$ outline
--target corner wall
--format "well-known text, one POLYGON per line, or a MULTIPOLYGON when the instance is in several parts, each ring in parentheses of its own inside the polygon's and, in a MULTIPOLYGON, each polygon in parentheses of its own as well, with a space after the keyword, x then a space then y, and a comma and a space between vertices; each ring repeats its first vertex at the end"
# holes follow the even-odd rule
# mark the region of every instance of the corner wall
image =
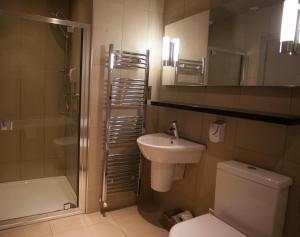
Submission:
MULTIPOLYGON (((209 208, 213 208, 216 170, 218 162, 234 159, 255 165, 284 174, 293 178, 294 183, 290 191, 285 231, 287 237, 299 237, 300 221, 300 213, 299 209, 300 203, 300 126, 286 126, 269 123, 212 115, 188 111, 162 108, 153 108, 159 115, 159 126, 155 131, 166 131, 172 121, 177 119, 180 134, 181 136, 207 145, 207 150, 199 164, 187 166, 184 180, 175 182, 171 191, 167 193, 154 192, 154 200, 165 209, 179 207, 190 210, 197 215, 207 213, 209 208), (215 144, 210 142, 208 138, 209 123, 219 119, 226 120, 226 135, 224 143, 215 144)), ((195 87, 174 87, 160 86, 160 100, 215 106, 222 106, 232 108, 239 108, 259 111, 300 115, 300 89, 267 87, 209 87, 205 88, 195 87)), ((166 0, 165 7, 165 23, 170 23, 201 11, 205 9, 205 1, 179 0, 166 0)))
POLYGON ((90 142, 89 146, 88 169, 87 206, 87 212, 99 211, 99 200, 102 186, 101 182, 102 176, 103 147, 104 111, 104 81, 106 76, 105 67, 105 55, 108 51, 108 47, 110 43, 114 44, 116 48, 129 51, 144 52, 150 48, 150 84, 154 93, 152 94, 153 98, 158 98, 158 89, 160 77, 161 48, 163 27, 163 0, 93 0, 93 25, 92 29, 93 33, 92 46, 92 71, 90 87, 90 118, 89 123, 90 127, 89 132, 90 142))

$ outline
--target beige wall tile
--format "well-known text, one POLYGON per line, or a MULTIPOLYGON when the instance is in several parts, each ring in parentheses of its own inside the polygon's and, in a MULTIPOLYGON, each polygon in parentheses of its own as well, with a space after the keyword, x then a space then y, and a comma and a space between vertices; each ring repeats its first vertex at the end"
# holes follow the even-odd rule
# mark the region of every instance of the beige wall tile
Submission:
POLYGON ((247 149, 240 148, 236 147, 234 151, 234 159, 238 160, 245 163, 258 166, 259 167, 263 168, 277 172, 279 171, 282 165, 283 161, 283 155, 281 154, 266 154, 247 149))
POLYGON ((148 10, 149 8, 150 0, 124 0, 125 6, 125 7, 134 8, 145 10, 148 10))
POLYGON ((54 26, 52 25, 48 25, 48 29, 46 33, 46 47, 45 54, 46 60, 45 69, 48 70, 57 70, 59 71, 64 69, 64 55, 65 39, 62 34, 61 31, 54 26))
POLYGON ((283 155, 284 151, 286 132, 286 126, 269 123, 260 122, 247 120, 239 120, 238 122, 236 142, 236 146, 242 148, 247 149, 265 154, 274 155, 283 155))
POLYGON ((19 108, 20 106, 21 83, 20 77, 20 73, 18 69, 11 69, 5 68, 1 66, 1 68, 3 68, 0 73, 0 115, 2 119, 7 118, 19 118, 20 114, 19 108))
POLYGON ((162 132, 168 132, 168 129, 171 127, 172 121, 178 121, 178 110, 174 109, 164 108, 160 107, 162 108, 159 108, 159 131, 162 132))
POLYGON ((209 9, 211 1, 207 0, 185 0, 185 17, 187 17, 201 12, 209 9))
POLYGON ((178 96, 177 96, 180 92, 180 87, 163 86, 162 87, 161 85, 159 94, 160 96, 160 100, 165 101, 167 101, 180 102, 181 98, 178 96))
POLYGON ((150 64, 149 81, 149 85, 152 86, 152 92, 151 99, 153 100, 157 100, 159 96, 159 88, 161 80, 161 76, 162 50, 162 41, 161 37, 163 33, 163 18, 161 14, 159 13, 153 12, 149 12, 149 26, 147 40, 148 40, 147 47, 150 51, 150 64))
POLYGON ((128 51, 132 51, 137 52, 144 53, 147 48, 148 26, 148 15, 149 15, 148 11, 143 10, 136 8, 132 8, 128 6, 124 8, 123 29, 122 49, 128 51), (136 29, 139 29, 138 33, 137 33, 136 29))
POLYGON ((293 89, 292 90, 291 107, 291 113, 296 115, 300 115, 300 88, 295 88, 293 89))
POLYGON ((21 145, 20 143, 21 141, 20 132, 15 130, 16 131, 0 131, 0 163, 4 162, 8 162, 17 161, 21 159, 20 154, 20 149, 21 145))
POLYGON ((201 161, 197 183, 197 186, 194 188, 198 191, 195 206, 196 210, 195 211, 197 215, 207 213, 209 209, 214 207, 214 199, 215 187, 216 173, 217 163, 221 161, 228 160, 226 159, 222 159, 222 157, 216 157, 211 155, 205 154, 201 161))
POLYGON ((104 65, 93 65, 92 70, 92 75, 90 83, 90 93, 89 95, 90 99, 89 104, 90 102, 89 109, 90 107, 89 116, 89 126, 92 127, 102 127, 103 125, 100 121, 104 120, 103 119, 104 113, 104 109, 103 107, 106 100, 105 88, 105 83, 103 79, 103 78, 107 77, 104 75, 108 72, 104 69, 104 65))
POLYGON ((45 98, 45 115, 51 116, 55 116, 60 115, 67 112, 66 103, 66 97, 65 99, 66 94, 64 86, 65 80, 63 72, 55 70, 49 70, 45 71, 45 94, 43 95, 45 98))
POLYGON ((52 158, 48 157, 49 158, 45 158, 44 163, 44 175, 45 177, 62 176, 66 175, 66 164, 65 157, 60 158, 62 157, 57 158, 57 157, 52 158))
POLYGON ((163 13, 164 7, 164 0, 149 0, 150 4, 149 2, 149 10, 155 12, 163 13))
POLYGON ((104 151, 102 134, 100 133, 99 128, 90 128, 90 138, 89 151, 89 155, 90 159, 88 161, 88 187, 92 187, 97 186, 100 188, 102 187, 101 183, 100 183, 102 179, 102 169, 103 153, 104 151))
POLYGON ((184 16, 184 5, 185 1, 183 0, 165 0, 165 6, 164 19, 164 23, 167 24, 171 23, 183 18, 184 16))
POLYGON ((65 151, 63 146, 58 144, 57 141, 57 139, 63 139, 65 136, 65 125, 60 125, 62 126, 47 126, 45 129, 45 155, 49 157, 56 157, 60 158, 65 156, 65 151))
POLYGON ((122 30, 123 22, 122 24, 123 14, 124 8, 123 1, 119 1, 117 0, 108 2, 103 0, 94 1, 94 16, 93 25, 94 23, 93 32, 93 59, 92 63, 95 65, 104 64, 104 60, 105 54, 108 50, 108 45, 112 43, 117 48, 121 48, 122 38, 122 30))
POLYGON ((299 232, 300 220, 299 208, 300 192, 300 188, 298 187, 292 186, 292 187, 289 192, 289 196, 287 209, 286 218, 286 223, 284 231, 286 237, 294 237, 299 235, 300 231, 299 232))
POLYGON ((289 126, 288 129, 287 139, 285 153, 285 159, 291 162, 296 163, 300 165, 300 156, 299 158, 300 152, 300 126, 289 126))
POLYGON ((5 182, 16 181, 20 179, 20 162, 18 161, 11 161, 9 162, 1 162, 0 165, 0 182, 5 182))
POLYGON ((46 37, 48 28, 47 24, 30 21, 23 20, 21 23, 21 50, 19 54, 21 58, 21 68, 25 69, 34 68, 43 69, 46 61, 45 53, 46 47, 46 37))
POLYGON ((45 76, 44 71, 36 69, 30 69, 22 71, 22 76, 21 99, 21 112, 22 118, 29 118, 35 116, 42 116, 44 112, 44 88, 45 84, 44 79, 45 76))
POLYGON ((21 156, 23 161, 36 160, 43 160, 44 154, 45 131, 41 125, 44 123, 40 124, 38 119, 37 123, 35 120, 31 120, 24 126, 27 126, 29 131, 22 131, 21 138, 21 156))
MULTIPOLYGON (((200 113, 189 111, 181 111, 177 110, 178 115, 176 120, 177 122, 179 132, 179 136, 198 142, 202 142, 202 121, 203 115, 200 113)), ((170 120, 173 117, 169 117, 170 120)), ((169 128, 168 126, 166 129, 169 128)))
POLYGON ((296 236, 299 234, 300 218, 299 210, 300 190, 300 172, 299 174, 300 167, 298 164, 287 161, 285 161, 281 169, 281 173, 290 177, 293 179, 293 184, 291 188, 290 189, 289 196, 286 219, 286 223, 285 230, 286 236, 291 237, 296 236))
POLYGON ((154 133, 158 131, 158 115, 159 111, 158 107, 148 106, 147 105, 147 109, 146 126, 146 133, 154 133))
POLYGON ((168 210, 179 207, 179 208, 191 210, 194 213, 196 213, 197 207, 197 192, 198 192, 197 188, 198 177, 200 173, 199 171, 201 168, 203 160, 201 160, 199 164, 187 165, 185 167, 185 171, 184 178, 179 181, 174 181, 172 188, 169 192, 164 193, 154 192, 154 199, 158 205, 162 207, 164 210, 168 210))
POLYGON ((241 93, 239 107, 244 109, 258 111, 277 113, 283 113, 288 114, 290 109, 291 97, 291 89, 287 88, 277 88, 249 87, 244 87, 241 89, 241 93))
POLYGON ((214 106, 220 106, 237 108, 238 106, 240 95, 240 88, 236 87, 225 88, 223 87, 217 88, 219 87, 208 87, 206 90, 205 104, 207 105, 214 106))
POLYGON ((180 87, 179 90, 179 94, 174 94, 173 97, 176 96, 180 102, 190 104, 196 104, 203 105, 207 102, 205 102, 206 90, 205 88, 201 88, 193 87, 189 88, 185 87, 180 87))
POLYGON ((21 162, 21 178, 22 180, 31 179, 42 178, 44 174, 43 169, 44 168, 43 164, 43 160, 39 160, 37 159, 35 160, 26 160, 21 162))
POLYGON ((5 17, 1 16, 0 31, 2 36, 0 40, 0 62, 1 68, 8 68, 12 69, 12 68, 16 69, 15 65, 20 65, 21 61, 21 58, 19 52, 21 52, 21 41, 22 43, 21 34, 21 20, 17 19, 12 19, 8 17, 5 17))
POLYGON ((281 22, 282 14, 283 4, 284 3, 280 2, 279 3, 273 6, 272 8, 272 12, 270 20, 269 33, 270 34, 280 34, 281 28, 281 22))

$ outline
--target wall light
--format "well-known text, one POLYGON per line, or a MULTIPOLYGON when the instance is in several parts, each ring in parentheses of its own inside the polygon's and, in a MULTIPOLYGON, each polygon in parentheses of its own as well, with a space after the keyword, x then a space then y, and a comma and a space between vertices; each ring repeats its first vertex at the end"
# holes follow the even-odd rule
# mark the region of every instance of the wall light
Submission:
POLYGON ((280 43, 280 53, 285 53, 291 55, 298 53, 299 53, 299 43, 300 38, 299 35, 300 31, 299 30, 299 13, 300 7, 299 0, 285 0, 283 9, 282 20, 281 28, 280 43))
POLYGON ((172 39, 172 42, 169 37, 165 36, 164 38, 163 36, 163 54, 162 58, 163 62, 163 66, 175 66, 179 58, 180 40, 177 38, 172 39))
POLYGON ((174 38, 172 42, 173 42, 173 61, 174 65, 176 64, 179 58, 180 41, 178 38, 174 38))
POLYGON ((168 37, 163 37, 163 57, 162 55, 163 64, 164 66, 168 66, 170 57, 170 38, 168 37))

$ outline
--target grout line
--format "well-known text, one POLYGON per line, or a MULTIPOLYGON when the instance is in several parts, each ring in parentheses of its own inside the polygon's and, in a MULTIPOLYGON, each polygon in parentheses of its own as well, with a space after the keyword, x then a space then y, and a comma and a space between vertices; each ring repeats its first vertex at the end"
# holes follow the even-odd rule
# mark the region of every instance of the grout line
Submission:
POLYGON ((122 5, 122 9, 123 7, 122 12, 122 16, 121 31, 121 43, 120 47, 121 49, 119 50, 124 50, 124 34, 125 18, 125 1, 123 0, 122 5))
POLYGON ((50 221, 47 221, 48 224, 50 228, 51 234, 53 237, 54 233, 53 228, 50 221))

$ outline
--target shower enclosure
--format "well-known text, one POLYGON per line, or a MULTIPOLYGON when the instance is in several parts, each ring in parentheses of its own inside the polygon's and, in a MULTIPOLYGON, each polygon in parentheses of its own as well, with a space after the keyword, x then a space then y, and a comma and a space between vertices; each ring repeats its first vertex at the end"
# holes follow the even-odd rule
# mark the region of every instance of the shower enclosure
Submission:
POLYGON ((85 210, 85 169, 87 145, 87 116, 89 65, 89 50, 90 32, 89 25, 72 21, 57 19, 64 17, 60 11, 50 15, 54 18, 27 14, 13 13, 0 10, 0 156, 0 229, 14 226, 19 224, 53 218, 58 216, 79 213, 85 210))

